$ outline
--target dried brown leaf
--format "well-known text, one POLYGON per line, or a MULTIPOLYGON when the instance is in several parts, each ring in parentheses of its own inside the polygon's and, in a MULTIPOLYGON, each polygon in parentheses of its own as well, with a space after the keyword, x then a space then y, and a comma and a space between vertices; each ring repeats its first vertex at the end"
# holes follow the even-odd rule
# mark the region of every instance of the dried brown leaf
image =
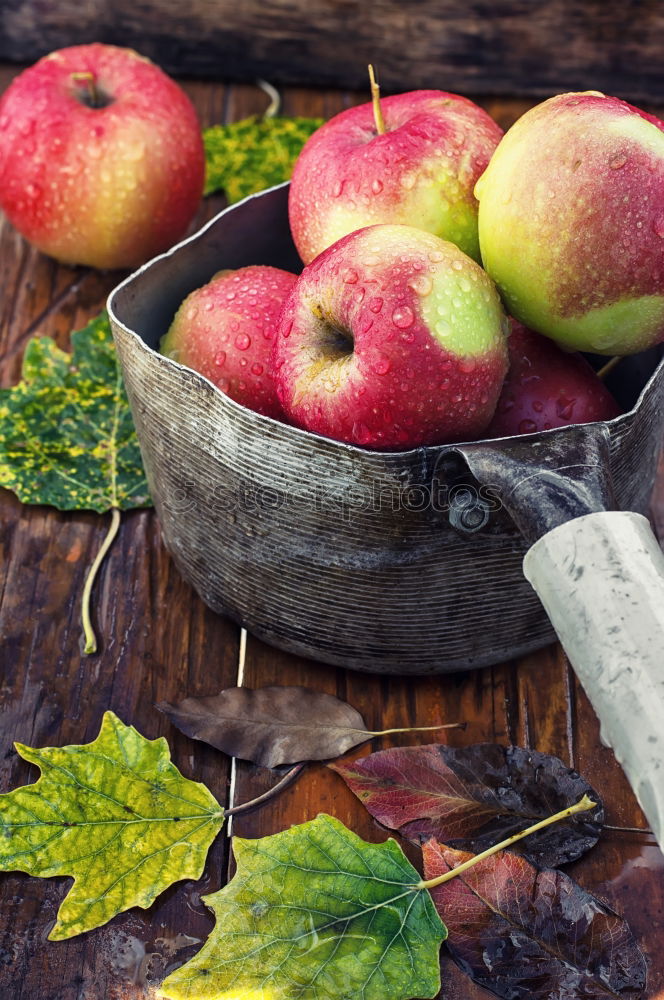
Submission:
MULTIPOLYGON (((563 873, 554 869, 539 870, 524 857, 504 851, 482 862, 450 881, 430 890, 439 914, 449 930, 448 949, 456 963, 477 983, 504 1000, 563 1000, 582 997, 586 1000, 633 1000, 643 994, 646 978, 646 963, 625 920, 563 873)), ((446 847, 432 838, 423 845, 425 878, 435 878, 467 861, 472 855, 446 847)))
MULTIPOLYGON (((396 729, 374 732, 368 730, 360 713, 345 702, 331 695, 296 686, 269 686, 259 689, 239 687, 226 689, 216 696, 200 698, 187 698, 176 704, 164 702, 156 706, 186 735, 205 742, 227 753, 271 768, 309 760, 326 760, 344 753, 374 736, 411 730, 396 729)), ((429 730, 447 727, 424 727, 429 730)))

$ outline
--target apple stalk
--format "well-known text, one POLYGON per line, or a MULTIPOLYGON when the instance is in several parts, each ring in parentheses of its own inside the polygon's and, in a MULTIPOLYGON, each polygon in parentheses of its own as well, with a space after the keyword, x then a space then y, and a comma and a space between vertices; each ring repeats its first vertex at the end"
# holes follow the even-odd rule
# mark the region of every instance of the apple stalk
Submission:
POLYGON ((386 128, 382 112, 380 101, 380 87, 376 79, 373 65, 369 63, 368 68, 373 108, 374 119, 377 133, 381 135, 385 134, 386 128))

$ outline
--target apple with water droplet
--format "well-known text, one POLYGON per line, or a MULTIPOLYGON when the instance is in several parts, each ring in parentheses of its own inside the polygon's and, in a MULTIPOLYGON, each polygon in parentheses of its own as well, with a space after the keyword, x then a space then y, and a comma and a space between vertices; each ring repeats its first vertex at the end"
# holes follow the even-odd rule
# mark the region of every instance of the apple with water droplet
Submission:
POLYGON ((378 106, 384 122, 384 132, 380 132, 372 102, 342 111, 314 133, 306 143, 294 167, 289 196, 289 219, 294 242, 305 264, 345 234, 379 222, 413 225, 452 242, 479 262, 477 203, 473 193, 474 184, 486 167, 503 133, 489 115, 471 101, 457 95, 435 90, 421 90, 381 99, 378 106))
POLYGON ((509 371, 499 398, 495 414, 484 435, 489 438, 525 434, 574 424, 611 420, 622 412, 615 399, 587 361, 580 354, 565 352, 549 339, 513 321, 508 341, 509 359, 509 371))
POLYGON ((456 246, 420 229, 399 225, 377 225, 354 232, 335 243, 305 268, 285 303, 273 351, 273 366, 279 399, 291 423, 328 437, 373 449, 401 451, 418 446, 477 438, 491 420, 507 369, 506 320, 495 287, 484 271, 456 246))
POLYGON ((610 355, 634 354, 664 339, 664 122, 616 98, 590 92, 559 95, 526 112, 506 134, 474 190, 479 200, 479 231, 483 265, 497 283, 509 312, 528 326, 570 349, 610 355))
POLYGON ((271 351, 282 307, 297 280, 294 274, 270 266, 253 265, 235 270, 222 270, 206 285, 192 292, 181 305, 167 333, 161 340, 160 349, 162 353, 202 374, 233 399, 259 413, 278 419, 283 419, 283 412, 279 403, 271 371, 271 351))
POLYGON ((200 127, 193 106, 183 90, 154 64, 132 50, 101 44, 68 47, 50 54, 16 77, 0 101, 0 205, 16 228, 37 248, 63 262, 110 269, 132 267, 167 248, 184 236, 201 200, 204 178, 204 154, 200 127))

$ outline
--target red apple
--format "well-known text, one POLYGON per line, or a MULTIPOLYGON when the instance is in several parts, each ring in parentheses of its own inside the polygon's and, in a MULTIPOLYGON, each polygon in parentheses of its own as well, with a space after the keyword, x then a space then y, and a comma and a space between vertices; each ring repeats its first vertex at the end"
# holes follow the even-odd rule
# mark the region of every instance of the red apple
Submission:
POLYGON ((294 241, 305 264, 341 237, 357 229, 377 223, 395 223, 415 226, 452 242, 478 261, 477 202, 473 193, 474 184, 484 170, 503 133, 499 126, 478 106, 461 96, 429 89, 388 97, 380 101, 386 132, 378 135, 371 102, 346 110, 328 121, 307 141, 294 168, 289 197, 289 218, 294 241))
POLYGON ((494 417, 485 433, 486 437, 508 436, 534 432, 573 424, 609 420, 619 415, 621 411, 614 398, 586 360, 580 354, 564 352, 551 341, 514 322, 508 341, 510 368, 500 396, 494 417))
POLYGON ((238 402, 262 414, 283 420, 283 412, 279 403, 271 373, 271 349, 283 303, 297 280, 294 274, 270 266, 249 266, 238 270, 222 270, 206 285, 194 291, 184 300, 160 346, 162 353, 204 375, 222 391, 238 402))
POLYGON ((380 225, 359 230, 341 239, 305 268, 284 306, 273 355, 278 394, 288 418, 297 425, 331 438, 383 450, 404 450, 415 446, 474 438, 484 430, 493 414, 507 368, 506 322, 495 287, 484 271, 454 245, 422 230, 399 225, 380 225))
POLYGON ((94 43, 55 51, 16 77, 0 101, 0 205, 14 225, 37 248, 63 262, 105 268, 132 267, 172 245, 185 234, 201 199, 204 177, 204 154, 200 129, 193 106, 183 91, 155 65, 132 50, 94 43))

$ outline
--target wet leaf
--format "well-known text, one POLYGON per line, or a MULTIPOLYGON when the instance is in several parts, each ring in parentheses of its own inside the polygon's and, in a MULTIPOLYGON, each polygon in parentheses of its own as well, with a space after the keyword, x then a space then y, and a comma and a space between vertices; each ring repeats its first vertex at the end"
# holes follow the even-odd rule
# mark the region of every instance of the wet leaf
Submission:
POLYGON ((184 778, 170 760, 166 739, 147 740, 132 727, 124 725, 112 712, 105 713, 98 738, 90 744, 38 749, 15 745, 22 758, 37 765, 42 773, 37 782, 0 796, 0 870, 17 870, 41 877, 71 875, 75 881, 59 910, 57 921, 49 936, 51 940, 65 939, 101 925, 131 906, 149 907, 159 893, 178 880, 201 876, 209 847, 223 824, 223 809, 203 785, 184 778))
POLYGON ((432 836, 448 845, 478 853, 523 828, 574 803, 586 794, 600 805, 590 813, 579 815, 533 835, 520 849, 542 866, 556 866, 576 859, 597 842, 603 819, 601 801, 588 783, 556 757, 517 747, 504 747, 494 744, 477 744, 459 749, 441 745, 388 749, 354 762, 330 765, 340 774, 372 815, 382 824, 415 841, 432 836))
MULTIPOLYGON (((267 686, 258 690, 240 687, 226 689, 216 696, 197 698, 187 698, 176 704, 164 702, 155 705, 186 735, 203 741, 231 755, 271 768, 302 761, 331 759, 377 735, 416 731, 411 729, 392 729, 381 732, 369 732, 359 711, 334 696, 297 686, 267 686)), ((444 726, 422 727, 426 730, 448 728, 444 726)))
POLYGON ((126 509, 151 505, 138 444, 107 316, 104 312, 83 329, 72 334, 72 355, 65 353, 49 337, 33 338, 26 347, 21 380, 15 387, 0 390, 0 485, 13 491, 25 503, 52 505, 62 510, 87 509, 103 512, 112 508, 126 509))
MULTIPOLYGON (((545 1000, 580 997, 590 1000, 640 997, 645 986, 646 964, 626 921, 560 871, 536 869, 525 857, 503 851, 477 865, 451 881, 430 891, 437 908, 449 931, 448 949, 457 964, 477 983, 505 1000, 545 1000)), ((423 845, 426 878, 434 878, 466 861, 471 855, 445 847, 432 839, 423 845)))
POLYGON ((289 180, 296 160, 305 142, 323 123, 323 119, 275 117, 265 118, 252 117, 226 125, 216 125, 203 131, 206 160, 205 195, 221 190, 225 192, 229 203, 234 203, 251 194, 289 180))
POLYGON ((364 842, 333 817, 322 815, 314 820, 261 840, 234 840, 237 873, 229 885, 204 900, 214 910, 216 925, 202 951, 163 982, 161 995, 172 1000, 278 1000, 407 1000, 412 997, 433 998, 440 987, 439 947, 446 934, 427 891, 415 888, 420 877, 393 840, 377 845, 364 842))

